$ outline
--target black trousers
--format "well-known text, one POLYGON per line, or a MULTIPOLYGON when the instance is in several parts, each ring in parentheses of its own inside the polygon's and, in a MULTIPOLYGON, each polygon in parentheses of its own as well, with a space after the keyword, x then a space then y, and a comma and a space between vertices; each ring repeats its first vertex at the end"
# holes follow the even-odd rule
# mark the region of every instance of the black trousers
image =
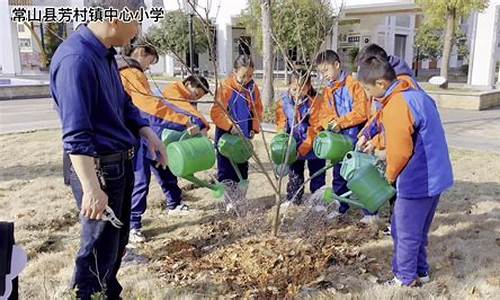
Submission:
MULTIPOLYGON (((90 299, 95 293, 104 293, 107 299, 119 299, 122 288, 117 279, 117 274, 128 242, 130 221, 131 199, 134 183, 134 173, 132 160, 122 160, 117 162, 107 163, 101 163, 101 169, 103 173, 105 184, 103 189, 108 197, 108 206, 113 209, 116 216, 124 225, 119 229, 114 227, 109 221, 93 220, 80 216, 81 231, 80 248, 76 258, 72 287, 77 289, 77 298, 85 300, 90 299)), ((78 208, 81 209, 83 193, 81 184, 73 168, 71 168, 70 183, 78 208)))

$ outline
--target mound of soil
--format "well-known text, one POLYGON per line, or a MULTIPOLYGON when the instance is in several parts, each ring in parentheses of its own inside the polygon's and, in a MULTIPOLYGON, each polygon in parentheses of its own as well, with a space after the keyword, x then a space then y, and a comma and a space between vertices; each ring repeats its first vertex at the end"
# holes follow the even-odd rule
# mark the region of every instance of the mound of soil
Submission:
POLYGON ((380 276, 381 268, 376 259, 368 257, 359 251, 358 247, 363 241, 380 237, 377 228, 344 223, 331 227, 328 231, 318 232, 311 238, 299 238, 287 232, 286 236, 276 238, 267 233, 250 233, 242 222, 235 220, 222 220, 205 224, 206 239, 189 241, 172 239, 165 244, 164 253, 168 253, 161 261, 160 273, 177 287, 186 288, 195 292, 240 297, 279 297, 294 296, 308 288, 326 289, 331 288, 342 291, 347 286, 341 283, 343 274, 360 275, 371 281, 377 281, 380 276))

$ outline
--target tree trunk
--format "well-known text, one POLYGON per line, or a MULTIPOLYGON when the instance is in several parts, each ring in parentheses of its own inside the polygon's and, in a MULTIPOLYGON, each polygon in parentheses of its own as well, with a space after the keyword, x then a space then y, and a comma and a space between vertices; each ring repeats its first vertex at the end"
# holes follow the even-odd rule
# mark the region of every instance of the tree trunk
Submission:
MULTIPOLYGON (((31 34, 40 50, 40 63, 42 68, 46 68, 48 65, 48 60, 46 51, 45 47, 43 47, 41 39, 37 32, 36 33, 34 26, 31 24, 33 23, 23 22, 26 27, 30 30, 31 34)), ((41 23, 40 26, 44 26, 41 23)))
POLYGON ((273 71, 273 55, 272 26, 271 0, 261 0, 262 23, 263 43, 263 90, 262 97, 264 101, 265 105, 269 106, 273 103, 274 99, 273 78, 274 80, 273 71))
POLYGON ((284 81, 285 85, 288 85, 288 64, 286 59, 284 56, 284 81))
POLYGON ((453 43, 455 32, 456 14, 456 10, 457 9, 453 8, 448 11, 448 15, 446 16, 447 20, 444 39, 443 51, 441 67, 440 71, 440 75, 448 80, 448 74, 449 64, 453 43))

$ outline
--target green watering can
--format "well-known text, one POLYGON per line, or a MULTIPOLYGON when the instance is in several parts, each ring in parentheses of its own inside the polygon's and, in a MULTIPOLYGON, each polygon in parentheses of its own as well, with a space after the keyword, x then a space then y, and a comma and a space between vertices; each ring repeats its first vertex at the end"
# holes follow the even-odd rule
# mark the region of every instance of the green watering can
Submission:
POLYGON ((347 182, 347 186, 350 191, 340 196, 336 195, 331 188, 326 188, 324 195, 324 199, 325 203, 330 203, 334 200, 347 203, 351 205, 365 209, 373 213, 377 211, 382 205, 396 194, 396 190, 385 179, 375 166, 369 164, 361 167, 354 172, 354 174, 347 182))
POLYGON ((253 147, 251 143, 246 139, 238 135, 234 135, 227 133, 221 136, 219 140, 217 145, 219 153, 225 157, 229 160, 239 179, 239 182, 241 186, 248 185, 248 180, 244 180, 237 166, 239 164, 247 162, 251 157, 253 153, 253 147))
POLYGON ((290 165, 294 163, 297 159, 298 154, 296 148, 297 148, 297 144, 294 138, 292 136, 291 140, 289 152, 287 158, 287 151, 290 135, 286 133, 280 133, 275 136, 272 140, 270 145, 271 155, 271 159, 274 164, 278 165, 285 164, 285 162, 290 165))
POLYGON ((288 148, 288 144, 290 135, 286 133, 281 133, 276 135, 272 140, 270 146, 271 155, 271 159, 275 166, 275 172, 280 176, 286 176, 289 171, 289 165, 293 164, 297 159, 298 156, 296 148, 297 148, 297 144, 294 138, 292 136, 290 143, 290 147, 288 148), (288 150, 288 156, 287 155, 287 148, 288 150))
POLYGON ((223 196, 224 192, 224 187, 220 184, 210 184, 193 176, 197 172, 207 170, 213 167, 215 163, 215 150, 211 141, 207 137, 201 136, 203 137, 195 137, 170 143, 167 147, 168 165, 171 172, 176 176, 184 178, 200 186, 211 189, 215 198, 219 198, 223 196))
POLYGON ((167 146, 171 143, 179 141, 188 138, 193 137, 188 134, 187 130, 180 131, 171 129, 164 129, 161 134, 161 139, 165 146, 167 146))
POLYGON ((355 151, 349 151, 345 156, 342 163, 340 171, 340 175, 348 182, 354 175, 356 171, 364 166, 369 165, 375 165, 377 162, 377 158, 373 155, 355 151))
POLYGON ((354 147, 353 142, 350 138, 344 135, 338 134, 328 131, 323 131, 318 134, 315 140, 313 145, 313 149, 316 156, 321 159, 330 160, 334 164, 335 164, 343 160, 344 156, 350 151, 352 151, 354 147))
POLYGON ((218 149, 220 154, 224 156, 236 164, 240 164, 248 161, 251 157, 253 153, 253 147, 251 143, 246 139, 238 135, 234 135, 226 133, 222 135, 218 142, 218 149))

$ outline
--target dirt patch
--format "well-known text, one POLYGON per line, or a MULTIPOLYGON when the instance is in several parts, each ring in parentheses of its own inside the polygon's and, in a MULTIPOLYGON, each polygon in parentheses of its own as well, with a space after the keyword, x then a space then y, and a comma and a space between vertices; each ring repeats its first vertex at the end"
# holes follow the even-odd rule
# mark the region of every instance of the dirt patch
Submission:
MULTIPOLYGON (((357 210, 351 209, 346 217, 337 222, 307 222, 308 231, 283 225, 278 239, 270 236, 270 221, 274 212, 274 198, 271 187, 257 166, 251 163, 248 194, 244 202, 237 202, 246 213, 239 217, 221 210, 221 201, 213 198, 209 190, 196 188, 181 180, 185 201, 193 210, 191 214, 176 216, 166 214, 164 206, 165 199, 158 185, 153 181, 148 199, 148 208, 144 216, 144 232, 150 240, 135 250, 150 260, 147 264, 123 266, 119 274, 124 299, 209 298, 252 298, 271 299, 275 298, 352 299, 428 299, 432 298, 485 299, 497 299, 500 292, 500 258, 497 253, 500 248, 500 156, 496 154, 457 150, 451 150, 456 185, 442 196, 431 231, 429 253, 432 281, 421 288, 414 289, 385 287, 379 283, 391 278, 392 241, 376 227, 367 227, 356 224, 362 214, 357 210)), ((1 149, 0 186, 0 220, 15 220, 17 242, 29 252, 29 263, 21 277, 20 290, 22 299, 61 299, 72 276, 75 255, 79 245, 78 213, 69 188, 62 182, 60 131, 44 131, 17 135, 0 136, 1 149)), ((287 218, 292 224, 304 210, 303 206, 289 208, 287 218)), ((259 136, 253 141, 262 161, 267 162, 259 136)), ((210 179, 214 170, 198 175, 205 179, 210 179)), ((387 216, 386 208, 381 214, 384 223, 387 216)), ((271 165, 265 164, 266 170, 271 170, 271 165)), ((331 182, 331 171, 326 182, 331 182)))
POLYGON ((292 238, 288 234, 278 238, 271 237, 268 233, 254 233, 247 237, 241 237, 243 232, 247 232, 245 224, 255 222, 250 215, 247 221, 219 221, 201 225, 207 234, 205 239, 188 241, 174 239, 165 243, 163 248, 167 255, 159 260, 159 273, 178 287, 184 287, 196 293, 208 293, 230 295, 237 297, 294 297, 306 288, 336 288, 346 292, 350 289, 342 278, 331 276, 331 274, 348 273, 360 273, 368 280, 377 281, 382 275, 380 265, 375 258, 367 256, 359 250, 358 245, 368 239, 379 238, 378 228, 343 223, 333 224, 329 231, 318 232, 314 239, 292 238))

